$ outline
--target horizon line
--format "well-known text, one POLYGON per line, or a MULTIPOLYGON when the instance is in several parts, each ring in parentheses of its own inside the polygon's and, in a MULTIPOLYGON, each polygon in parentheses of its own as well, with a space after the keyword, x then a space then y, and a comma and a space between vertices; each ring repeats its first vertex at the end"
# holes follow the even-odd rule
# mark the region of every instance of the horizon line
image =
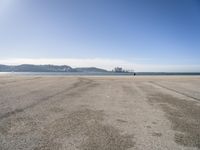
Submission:
POLYGON ((99 58, 11 58, 7 59, 0 59, 0 64, 5 65, 20 65, 24 64, 41 65, 67 65, 74 68, 83 67, 93 67, 100 68, 108 70, 112 70, 116 67, 121 67, 126 70, 134 70, 137 72, 200 72, 200 64, 196 65, 183 65, 185 64, 180 65, 174 64, 152 64, 148 63, 144 64, 145 63, 139 63, 128 61, 121 59, 100 58, 99 58))

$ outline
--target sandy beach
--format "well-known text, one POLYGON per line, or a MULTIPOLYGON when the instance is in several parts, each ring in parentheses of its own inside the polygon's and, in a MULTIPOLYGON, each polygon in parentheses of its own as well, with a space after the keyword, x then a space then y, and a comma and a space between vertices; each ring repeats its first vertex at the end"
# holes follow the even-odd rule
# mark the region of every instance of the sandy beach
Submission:
POLYGON ((125 77, 76 77, 54 76, 24 76, 0 75, 0 150, 18 150, 20 149, 33 150, 122 150, 195 150, 200 149, 200 76, 139 76, 133 77, 129 76, 125 77))

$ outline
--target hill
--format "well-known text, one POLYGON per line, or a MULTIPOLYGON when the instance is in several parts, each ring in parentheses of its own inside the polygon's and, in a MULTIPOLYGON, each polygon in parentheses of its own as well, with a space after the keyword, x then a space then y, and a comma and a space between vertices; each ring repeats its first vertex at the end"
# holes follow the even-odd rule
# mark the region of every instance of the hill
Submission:
POLYGON ((59 65, 37 65, 27 64, 23 64, 21 65, 14 66, 4 65, 0 65, 0 72, 107 72, 107 70, 102 69, 93 67, 81 68, 73 68, 69 66, 65 65, 57 66, 59 65))

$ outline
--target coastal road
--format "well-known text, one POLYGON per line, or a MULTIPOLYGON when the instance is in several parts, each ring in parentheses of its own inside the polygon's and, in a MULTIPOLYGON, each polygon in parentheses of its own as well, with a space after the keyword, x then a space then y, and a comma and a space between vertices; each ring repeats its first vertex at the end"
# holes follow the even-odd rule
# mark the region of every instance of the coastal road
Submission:
POLYGON ((0 150, 17 150, 21 149, 32 150, 125 150, 196 150, 200 149, 200 76, 159 76, 115 77, 111 76, 103 77, 77 77, 55 76, 22 76, 0 75, 0 150))

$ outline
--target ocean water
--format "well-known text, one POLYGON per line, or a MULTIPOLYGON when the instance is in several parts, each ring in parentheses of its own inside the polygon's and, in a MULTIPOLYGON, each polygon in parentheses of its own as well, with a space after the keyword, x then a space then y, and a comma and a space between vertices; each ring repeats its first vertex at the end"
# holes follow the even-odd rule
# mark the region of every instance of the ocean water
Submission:
POLYGON ((106 72, 105 73, 99 72, 0 72, 0 75, 17 75, 21 76, 20 75, 32 76, 36 75, 34 76, 133 76, 133 73, 122 73, 106 72))
MULTIPOLYGON (((28 76, 134 76, 133 73, 123 73, 105 72, 106 73, 98 72, 0 72, 0 75, 11 75, 28 76)), ((200 72, 139 72, 135 74, 137 75, 136 76, 169 76, 176 76, 174 75, 183 76, 200 76, 200 72)))

